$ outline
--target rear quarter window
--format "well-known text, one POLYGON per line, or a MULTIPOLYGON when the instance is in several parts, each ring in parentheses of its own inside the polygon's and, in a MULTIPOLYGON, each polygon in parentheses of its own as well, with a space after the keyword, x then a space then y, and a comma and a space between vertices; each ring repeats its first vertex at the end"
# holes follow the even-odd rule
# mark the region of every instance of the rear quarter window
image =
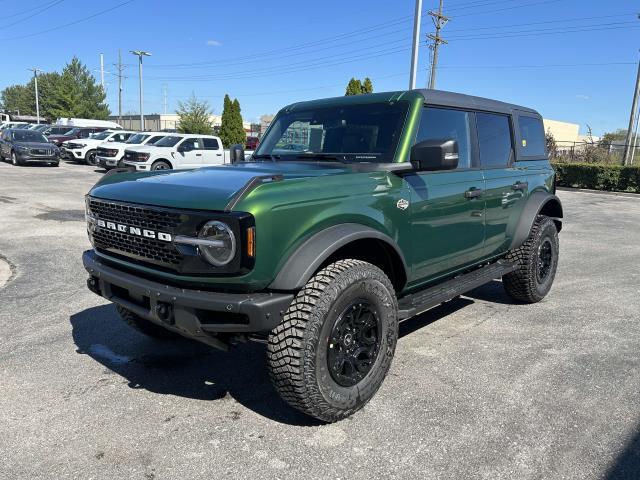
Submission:
POLYGON ((546 144, 544 128, 542 120, 538 117, 525 116, 519 115, 518 120, 519 139, 518 148, 519 156, 526 157, 544 157, 546 154, 546 144))

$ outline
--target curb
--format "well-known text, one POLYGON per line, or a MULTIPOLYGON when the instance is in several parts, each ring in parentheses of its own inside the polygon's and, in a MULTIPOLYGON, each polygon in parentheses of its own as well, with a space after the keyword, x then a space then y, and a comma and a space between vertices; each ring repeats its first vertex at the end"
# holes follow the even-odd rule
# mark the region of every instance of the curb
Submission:
POLYGON ((582 189, 581 188, 565 187, 558 186, 557 189, 559 191, 578 192, 582 193, 599 194, 633 198, 640 199, 640 194, 636 193, 628 192, 606 191, 602 190, 582 189))

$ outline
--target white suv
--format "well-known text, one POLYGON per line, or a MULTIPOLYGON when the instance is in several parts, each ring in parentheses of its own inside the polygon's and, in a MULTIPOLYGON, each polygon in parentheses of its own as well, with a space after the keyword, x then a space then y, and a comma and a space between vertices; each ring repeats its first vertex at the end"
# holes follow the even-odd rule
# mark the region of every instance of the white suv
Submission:
POLYGON ((215 136, 191 134, 186 135, 180 134, 167 134, 167 136, 150 147, 139 147, 125 150, 124 165, 134 167, 139 171, 175 169, 192 169, 204 166, 224 163, 224 154, 221 140, 215 136))
POLYGON ((125 153, 125 150, 132 149, 136 149, 143 146, 152 146, 167 135, 167 133, 159 132, 141 132, 133 135, 124 142, 104 142, 97 147, 96 160, 96 164, 106 169, 122 166, 125 153))
POLYGON ((119 130, 115 131, 111 130, 107 130, 96 134, 88 138, 70 140, 63 143, 61 149, 61 154, 66 157, 76 161, 85 162, 90 165, 96 165, 96 154, 98 146, 104 142, 124 142, 137 132, 119 130))

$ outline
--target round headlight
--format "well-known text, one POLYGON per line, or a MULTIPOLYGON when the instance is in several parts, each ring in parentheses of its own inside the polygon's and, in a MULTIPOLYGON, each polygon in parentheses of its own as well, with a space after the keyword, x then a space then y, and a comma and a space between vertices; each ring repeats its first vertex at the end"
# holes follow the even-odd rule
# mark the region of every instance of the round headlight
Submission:
POLYGON ((227 264, 234 258, 236 251, 236 240, 233 232, 227 224, 219 221, 208 221, 200 230, 198 234, 199 239, 210 241, 209 245, 202 243, 198 245, 199 252, 208 262, 215 266, 222 266, 227 264))

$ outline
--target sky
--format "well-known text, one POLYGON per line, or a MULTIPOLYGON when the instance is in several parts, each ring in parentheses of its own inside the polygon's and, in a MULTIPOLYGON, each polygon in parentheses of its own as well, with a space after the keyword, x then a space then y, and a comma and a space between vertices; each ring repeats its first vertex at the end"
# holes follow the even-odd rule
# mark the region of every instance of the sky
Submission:
MULTIPOLYGON (((100 53, 104 54, 107 100, 113 114, 117 114, 117 73, 118 50, 122 51, 125 78, 123 82, 123 113, 139 113, 138 62, 129 50, 144 50, 153 54, 143 60, 144 113, 163 113, 165 89, 169 114, 192 95, 209 102, 214 113, 221 114, 225 92, 240 100, 244 120, 255 121, 263 114, 276 113, 281 107, 296 101, 343 95, 348 79, 371 77, 376 92, 408 89, 415 0, 319 1, 282 0, 231 2, 223 1, 103 0, 99 2, 76 0, 0 0, 0 43, 3 48, 0 88, 30 80, 30 68, 59 72, 75 54, 100 78, 100 53)), ((633 0, 444 0, 444 14, 451 18, 440 34, 449 42, 440 48, 436 88, 491 98, 535 108, 546 118, 579 123, 583 134, 590 125, 594 135, 627 127, 638 65, 640 42, 640 4, 633 0)), ((418 87, 426 86, 430 53, 425 36, 434 30, 428 11, 437 8, 437 0, 423 0, 418 87)))

